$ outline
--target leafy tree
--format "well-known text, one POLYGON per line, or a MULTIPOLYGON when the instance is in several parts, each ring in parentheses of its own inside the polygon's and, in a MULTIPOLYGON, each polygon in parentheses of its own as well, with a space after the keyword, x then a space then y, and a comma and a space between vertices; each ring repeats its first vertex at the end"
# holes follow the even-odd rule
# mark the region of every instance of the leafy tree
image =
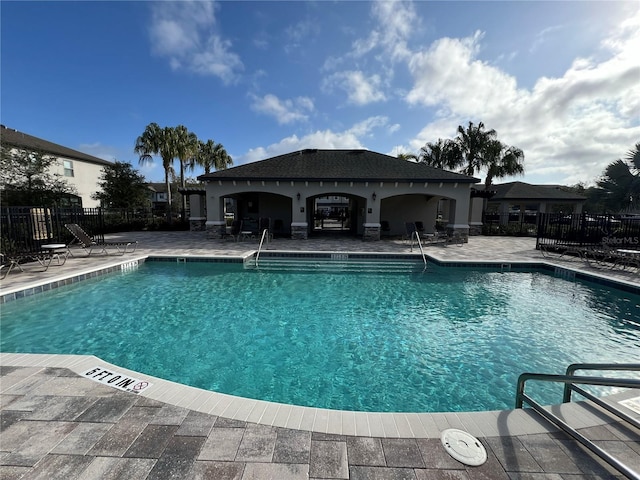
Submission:
POLYGON ((26 205, 51 204, 59 204, 65 197, 78 194, 75 186, 71 185, 59 174, 51 173, 52 167, 57 164, 58 160, 55 156, 49 155, 43 152, 21 148, 2 142, 0 146, 0 188, 4 193, 12 192, 15 200, 26 205))
POLYGON ((221 170, 233 165, 233 161, 224 148, 222 144, 213 141, 208 139, 206 143, 199 141, 198 150, 195 163, 203 167, 206 174, 211 173, 212 169, 221 170))
POLYGON ((98 184, 102 190, 91 195, 92 199, 100 201, 102 206, 130 209, 149 206, 149 191, 145 182, 144 176, 135 171, 130 163, 116 161, 114 164, 103 167, 98 184))
POLYGON ((440 137, 437 142, 433 143, 429 142, 421 148, 419 156, 419 161, 433 167, 443 169, 454 169, 458 167, 461 155, 461 151, 458 143, 453 140, 449 139, 444 140, 440 137))
POLYGON ((175 129, 168 127, 161 128, 157 123, 150 123, 145 129, 142 135, 138 137, 134 148, 134 152, 139 155, 139 162, 142 164, 153 162, 153 155, 160 155, 165 173, 165 183, 167 190, 167 221, 171 223, 172 198, 170 177, 175 174, 173 167, 173 161, 178 155, 175 138, 175 129))

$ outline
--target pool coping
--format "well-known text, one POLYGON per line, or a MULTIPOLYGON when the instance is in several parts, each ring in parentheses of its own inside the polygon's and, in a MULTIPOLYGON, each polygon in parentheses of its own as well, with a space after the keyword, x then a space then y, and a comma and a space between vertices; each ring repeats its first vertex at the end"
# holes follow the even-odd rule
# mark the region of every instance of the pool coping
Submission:
MULTIPOLYGON (((79 375, 88 370, 97 367, 127 375, 150 382, 154 385, 138 395, 173 405, 217 416, 264 425, 331 434, 389 438, 440 438, 440 433, 447 428, 462 429, 475 436, 486 437, 523 435, 554 432, 559 430, 529 409, 434 413, 389 413, 334 410, 285 404, 245 398, 201 389, 137 372, 112 364, 91 355, 37 354, 0 352, 0 366, 67 368, 79 375)), ((147 261, 209 261, 217 263, 241 263, 254 256, 256 251, 242 256, 141 255, 47 280, 25 288, 4 292, 0 296, 0 304, 106 274, 131 268, 147 261)), ((556 273, 571 272, 582 279, 593 281, 640 294, 640 285, 546 262, 499 262, 440 261, 429 256, 430 260, 437 265, 476 268, 502 268, 505 264, 520 268, 544 268, 556 273)), ((584 401, 547 407, 555 413, 578 424, 578 428, 597 426, 615 422, 611 418, 593 407, 586 408, 584 401)), ((627 391, 606 397, 615 403, 636 396, 637 392, 627 391)), ((408 254, 375 254, 361 253, 371 258, 406 258, 408 254)), ((277 251, 278 255, 289 253, 300 258, 300 252, 277 251)), ((618 406, 634 417, 640 415, 618 404, 618 406)), ((318 252, 325 259, 327 252, 318 252)), ((423 259, 418 253, 412 258, 423 259)), ((351 256, 360 252, 349 252, 351 256)))
MULTIPOLYGON (((117 366, 90 355, 0 353, 0 364, 4 366, 50 368, 66 368, 81 376, 95 367, 149 382, 153 385, 136 395, 187 409, 230 419, 262 425, 337 435, 384 438, 440 438, 442 431, 451 428, 461 429, 476 437, 505 437, 558 432, 557 428, 530 409, 499 410, 472 412, 420 413, 389 413, 334 410, 285 404, 245 398, 206 390, 177 383, 117 366)), ((579 429, 616 423, 616 419, 610 417, 592 405, 580 401, 546 407, 565 421, 579 429)), ((639 393, 629 390, 605 398, 630 415, 640 419, 640 413, 628 409, 618 402, 635 397, 639 393)))

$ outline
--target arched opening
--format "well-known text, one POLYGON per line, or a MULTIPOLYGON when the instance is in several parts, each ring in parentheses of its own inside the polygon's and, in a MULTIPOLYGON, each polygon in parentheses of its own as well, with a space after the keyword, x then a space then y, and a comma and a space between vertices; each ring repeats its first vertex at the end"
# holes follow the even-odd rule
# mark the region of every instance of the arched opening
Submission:
POLYGON ((354 236, 362 234, 362 229, 360 224, 363 220, 363 214, 360 210, 364 208, 364 199, 361 197, 347 194, 343 192, 332 192, 308 198, 307 205, 309 229, 309 234, 313 236, 324 236, 339 235, 354 236))

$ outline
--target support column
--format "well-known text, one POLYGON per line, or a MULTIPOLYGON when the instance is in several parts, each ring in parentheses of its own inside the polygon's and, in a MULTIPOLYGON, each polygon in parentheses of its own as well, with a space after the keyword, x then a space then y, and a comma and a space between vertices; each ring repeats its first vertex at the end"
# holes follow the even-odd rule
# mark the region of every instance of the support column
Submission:
POLYGON ((294 240, 306 240, 308 237, 308 222, 291 222, 291 238, 294 240))
POLYGON ((381 237, 381 223, 364 223, 363 241, 379 241, 381 237))
POLYGON ((190 227, 190 231, 204 231, 206 228, 206 220, 204 204, 204 196, 199 193, 192 193, 189 195, 190 215, 189 219, 190 227))
POLYGON ((207 212, 207 220, 205 224, 205 229, 207 233, 207 237, 211 239, 222 239, 226 234, 226 221, 224 217, 224 197, 214 197, 208 190, 209 197, 207 212))

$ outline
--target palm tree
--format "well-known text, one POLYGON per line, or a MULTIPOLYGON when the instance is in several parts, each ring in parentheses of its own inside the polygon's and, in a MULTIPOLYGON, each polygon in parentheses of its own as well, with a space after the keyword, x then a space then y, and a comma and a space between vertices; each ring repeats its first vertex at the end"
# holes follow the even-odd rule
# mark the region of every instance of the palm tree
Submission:
POLYGON ((610 211, 616 212, 626 210, 633 211, 637 209, 640 201, 640 142, 635 147, 628 152, 624 159, 620 159, 608 165, 605 170, 601 179, 596 182, 598 186, 603 192, 605 206, 610 211))
POLYGON ((139 161, 142 165, 153 161, 153 155, 158 155, 162 158, 165 175, 165 183, 167 190, 167 219, 170 224, 172 217, 171 218, 172 199, 170 181, 170 176, 174 174, 173 165, 173 161, 177 154, 175 147, 174 134, 174 129, 170 127, 161 128, 157 123, 150 123, 145 129, 142 135, 138 137, 134 148, 134 152, 139 155, 139 161))
POLYGON ((460 162, 461 152, 459 146, 455 141, 448 139, 444 140, 440 137, 436 143, 427 142, 420 150, 419 161, 433 167, 443 169, 454 169, 458 167, 460 162))
POLYGON ((409 161, 416 161, 419 159, 418 158, 415 154, 411 153, 406 153, 402 152, 397 154, 397 158, 402 160, 409 161))
POLYGON ((483 156, 487 144, 497 138, 497 134, 495 130, 485 131, 483 122, 479 122, 478 126, 474 126, 473 122, 469 122, 467 129, 458 125, 458 135, 456 139, 461 156, 459 158, 457 166, 462 167, 461 173, 472 176, 486 166, 483 156))
MULTIPOLYGON (((174 130, 175 154, 179 161, 180 165, 180 185, 184 190, 185 186, 185 170, 193 167, 193 161, 197 155, 198 149, 199 141, 196 135, 188 130, 185 126, 179 125, 172 130, 174 130)), ((185 194, 181 195, 182 201, 181 215, 183 221, 185 220, 187 199, 185 194)))
POLYGON ((636 173, 640 173, 640 143, 636 143, 634 147, 627 152, 625 159, 636 171, 636 173))
POLYGON ((206 143, 200 141, 197 155, 195 159, 197 164, 200 165, 204 168, 205 174, 211 173, 212 169, 221 170, 233 165, 233 161, 224 148, 222 144, 216 143, 212 140, 207 140, 206 143))
POLYGON ((485 190, 489 190, 494 178, 503 178, 505 177, 524 174, 524 154, 522 150, 516 147, 508 146, 497 140, 490 140, 487 144, 483 153, 483 160, 487 169, 485 181, 485 190))

